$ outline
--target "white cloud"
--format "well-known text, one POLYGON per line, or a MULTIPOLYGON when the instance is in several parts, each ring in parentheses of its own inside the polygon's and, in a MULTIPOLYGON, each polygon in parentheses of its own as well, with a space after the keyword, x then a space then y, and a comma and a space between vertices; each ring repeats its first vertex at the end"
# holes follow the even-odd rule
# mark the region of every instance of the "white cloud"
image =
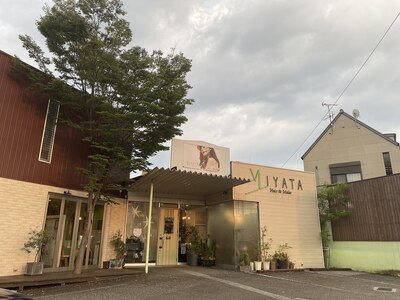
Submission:
MULTIPOLYGON (((126 0, 125 5, 133 31, 134 43, 151 50, 156 49, 167 51, 173 47, 193 60, 192 72, 188 76, 193 89, 189 92, 196 102, 187 111, 188 123, 183 126, 184 138, 204 140, 231 148, 232 159, 279 166, 288 159, 319 121, 325 112, 320 102, 334 102, 392 21, 400 9, 400 2, 393 0, 343 0, 329 1, 307 0, 300 1, 280 0, 265 1, 261 0, 242 1, 236 0, 182 0, 174 1, 154 0, 150 1, 126 0)), ((400 21, 399 19, 377 51, 339 102, 336 111, 341 108, 350 113, 354 107, 361 111, 360 120, 382 132, 399 132, 398 118, 400 108, 397 104, 400 92, 400 55, 400 21)), ((34 20, 39 18, 44 1, 2 0, 0 35, 4 51, 27 57, 18 40, 16 33, 28 33, 38 40, 39 34, 34 28, 34 20)), ((301 169, 302 163, 300 157, 328 123, 324 122, 286 166, 301 169)), ((168 166, 169 155, 161 154, 153 159, 158 165, 168 166)))

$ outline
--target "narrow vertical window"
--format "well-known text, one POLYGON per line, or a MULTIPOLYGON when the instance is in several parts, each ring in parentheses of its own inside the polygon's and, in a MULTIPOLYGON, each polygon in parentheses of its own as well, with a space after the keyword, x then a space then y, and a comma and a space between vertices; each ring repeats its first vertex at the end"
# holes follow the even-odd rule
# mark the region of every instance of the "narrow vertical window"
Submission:
POLYGON ((392 167, 391 163, 390 156, 389 152, 383 152, 385 153, 381 153, 383 154, 383 158, 386 174, 386 175, 390 175, 393 174, 392 167))
POLYGON ((49 100, 48 105, 45 123, 44 124, 42 139, 40 151, 39 161, 50 163, 52 155, 53 147, 55 137, 57 120, 59 112, 59 107, 60 105, 58 101, 53 100, 49 100))

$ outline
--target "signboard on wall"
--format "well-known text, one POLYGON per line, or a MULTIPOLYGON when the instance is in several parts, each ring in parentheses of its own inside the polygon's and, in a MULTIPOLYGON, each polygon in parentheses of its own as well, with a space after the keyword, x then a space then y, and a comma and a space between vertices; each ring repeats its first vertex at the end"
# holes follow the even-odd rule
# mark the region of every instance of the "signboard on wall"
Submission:
POLYGON ((200 141, 183 140, 173 139, 171 145, 171 168, 175 167, 180 170, 192 171, 196 172, 207 173, 226 176, 230 174, 230 152, 229 148, 223 147, 200 141))

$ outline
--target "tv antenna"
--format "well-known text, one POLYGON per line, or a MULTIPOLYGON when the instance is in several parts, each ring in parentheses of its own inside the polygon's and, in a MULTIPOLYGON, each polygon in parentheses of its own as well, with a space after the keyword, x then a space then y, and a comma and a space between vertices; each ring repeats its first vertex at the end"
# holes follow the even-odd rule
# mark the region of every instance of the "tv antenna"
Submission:
POLYGON ((359 119, 358 118, 360 114, 359 110, 357 109, 353 109, 352 114, 355 119, 359 119))
POLYGON ((331 125, 334 115, 334 114, 332 110, 333 107, 336 106, 337 106, 337 103, 333 104, 322 102, 322 106, 326 106, 328 110, 327 115, 323 120, 325 120, 329 119, 331 125))

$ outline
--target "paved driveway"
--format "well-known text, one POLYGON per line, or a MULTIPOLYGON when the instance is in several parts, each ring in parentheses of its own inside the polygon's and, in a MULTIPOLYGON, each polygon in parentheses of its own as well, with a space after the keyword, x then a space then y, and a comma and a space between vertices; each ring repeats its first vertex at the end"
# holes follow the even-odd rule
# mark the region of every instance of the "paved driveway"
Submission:
POLYGON ((23 293, 35 299, 191 299, 277 299, 281 300, 296 299, 400 299, 400 278, 347 271, 343 272, 326 271, 318 272, 277 272, 266 275, 248 274, 211 268, 193 267, 184 266, 169 268, 150 268, 150 274, 114 280, 110 280, 93 283, 68 285, 27 290, 23 293))

